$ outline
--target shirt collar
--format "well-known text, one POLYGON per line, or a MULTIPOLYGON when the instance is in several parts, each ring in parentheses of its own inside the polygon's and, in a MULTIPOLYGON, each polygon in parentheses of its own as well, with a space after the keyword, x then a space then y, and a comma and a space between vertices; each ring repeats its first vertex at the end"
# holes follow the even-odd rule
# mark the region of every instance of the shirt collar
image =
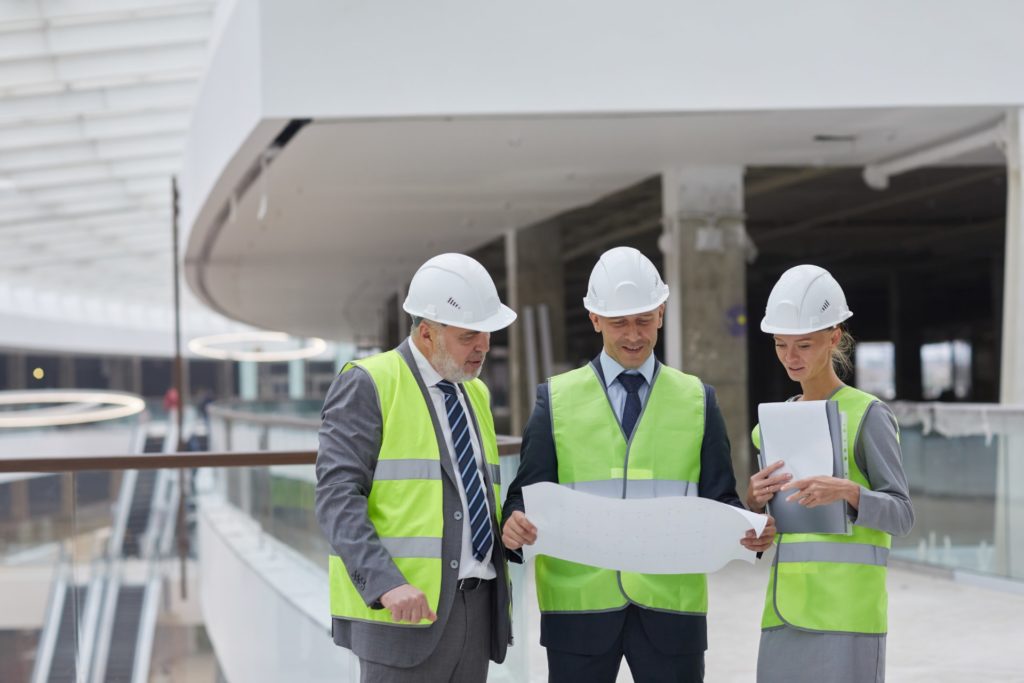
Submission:
POLYGON ((437 385, 443 378, 434 368, 410 337, 409 342, 409 347, 422 379, 425 385, 429 388, 437 385))
POLYGON ((638 373, 644 377, 649 387, 652 385, 656 362, 655 356, 653 351, 640 367, 634 371, 627 371, 603 349, 599 358, 601 364, 601 368, 606 382, 606 386, 610 386, 618 377, 620 373, 627 372, 638 373))

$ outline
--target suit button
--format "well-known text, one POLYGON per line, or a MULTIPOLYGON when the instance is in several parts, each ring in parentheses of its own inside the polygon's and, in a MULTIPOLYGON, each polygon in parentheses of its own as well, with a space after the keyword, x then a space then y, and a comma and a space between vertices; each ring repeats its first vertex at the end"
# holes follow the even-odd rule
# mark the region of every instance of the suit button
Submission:
POLYGON ((450 567, 453 569, 458 569, 459 567, 459 562, 456 560, 452 560, 450 563, 450 567))
POLYGON ((461 511, 458 511, 454 512, 453 516, 456 521, 458 521, 462 519, 463 515, 461 511))

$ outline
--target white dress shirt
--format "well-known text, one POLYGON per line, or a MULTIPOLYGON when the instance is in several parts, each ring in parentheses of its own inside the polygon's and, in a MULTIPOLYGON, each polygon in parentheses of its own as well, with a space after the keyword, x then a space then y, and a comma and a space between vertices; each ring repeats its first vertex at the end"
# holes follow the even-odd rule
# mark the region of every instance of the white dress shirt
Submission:
POLYGON ((640 388, 638 392, 642 408, 644 406, 651 389, 656 363, 653 351, 637 370, 627 370, 611 357, 606 351, 602 350, 599 359, 605 380, 608 397, 617 418, 621 422, 627 396, 627 392, 625 388, 620 382, 616 381, 619 375, 623 373, 642 375, 646 381, 640 388))
MULTIPOLYGON (((481 561, 476 560, 473 554, 466 493, 460 475, 460 468, 454 448, 453 437, 447 417, 447 410, 444 399, 444 393, 437 385, 443 378, 433 367, 428 360, 410 339, 409 345, 422 379, 433 402, 434 409, 451 459, 455 476, 455 481, 462 505, 462 547, 459 568, 459 579, 467 578, 496 579, 496 573, 491 561, 491 555, 496 544, 500 542, 497 538, 493 538, 491 549, 481 561)), ((475 428, 470 428, 469 433, 478 471, 482 477, 482 451, 475 428)), ((464 411, 470 426, 474 427, 472 418, 463 396, 460 385, 460 391, 456 392, 457 398, 464 411)), ((492 514, 486 495, 486 479, 481 480, 489 520, 492 514)))

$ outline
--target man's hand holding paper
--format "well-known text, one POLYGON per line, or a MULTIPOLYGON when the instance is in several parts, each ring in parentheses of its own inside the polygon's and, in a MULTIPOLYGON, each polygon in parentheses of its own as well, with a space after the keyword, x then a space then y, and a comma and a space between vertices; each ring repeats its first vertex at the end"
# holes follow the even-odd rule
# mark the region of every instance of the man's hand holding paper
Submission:
MULTIPOLYGON (((756 552, 768 548, 774 536, 774 525, 769 517, 707 499, 695 497, 674 497, 639 499, 612 499, 578 492, 556 484, 544 482, 523 487, 524 501, 529 515, 516 520, 514 533, 502 537, 509 548, 520 542, 528 558, 540 554, 613 570, 665 574, 705 573, 718 570, 733 558, 754 563, 756 552), (528 543, 522 533, 524 522, 534 528, 534 543, 528 543)), ((511 516, 505 530, 513 521, 511 516)))

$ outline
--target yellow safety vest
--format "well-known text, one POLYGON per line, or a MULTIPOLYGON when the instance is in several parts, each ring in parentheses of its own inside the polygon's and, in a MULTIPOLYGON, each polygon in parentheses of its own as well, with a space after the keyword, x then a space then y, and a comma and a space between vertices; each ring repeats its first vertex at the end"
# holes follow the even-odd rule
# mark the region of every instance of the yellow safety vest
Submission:
MULTIPOLYGON (((423 591, 432 610, 437 611, 442 581, 442 540, 444 529, 441 456, 427 400, 404 358, 393 350, 347 364, 341 372, 347 372, 357 365, 368 373, 376 386, 382 417, 382 440, 368 501, 368 515, 382 543, 407 581, 423 591)), ((332 554, 329 559, 330 602, 332 615, 337 618, 422 627, 431 623, 425 619, 416 625, 394 623, 388 609, 372 609, 365 604, 340 557, 332 554)), ((477 379, 463 384, 480 431, 479 436, 494 488, 494 501, 499 501, 499 459, 493 420, 489 405, 489 393, 484 383, 477 379)))
MULTIPOLYGON (((588 493, 615 498, 638 498, 697 495, 700 472, 700 456, 704 430, 704 387, 698 378, 661 365, 631 439, 627 441, 595 369, 590 365, 549 379, 551 417, 560 484, 588 493)), ((617 610, 631 602, 640 606, 675 613, 707 614, 706 577, 702 574, 654 575, 613 571, 539 555, 535 562, 537 593, 541 611, 583 613, 617 610)))
MULTIPOLYGON (((787 533, 778 535, 776 553, 768 586, 762 620, 762 630, 786 625, 808 631, 870 634, 887 633, 887 600, 886 577, 891 535, 882 531, 854 525, 852 535, 787 533)), ((869 489, 870 484, 855 462, 855 445, 864 416, 877 397, 845 385, 832 398, 846 417, 846 456, 851 480, 869 489)), ((755 446, 760 448, 760 430, 756 425, 752 435, 755 446)))

